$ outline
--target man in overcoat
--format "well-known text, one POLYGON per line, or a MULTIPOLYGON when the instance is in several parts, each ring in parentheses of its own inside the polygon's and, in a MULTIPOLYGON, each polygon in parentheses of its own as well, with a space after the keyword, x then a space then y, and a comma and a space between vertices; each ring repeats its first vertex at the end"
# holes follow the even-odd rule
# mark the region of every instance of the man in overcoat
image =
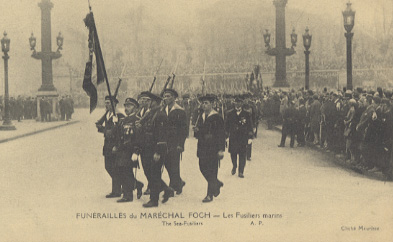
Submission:
POLYGON ((229 137, 229 146, 228 151, 231 155, 232 163, 233 164, 232 175, 234 175, 238 166, 237 161, 239 156, 239 171, 238 175, 240 178, 244 178, 244 169, 246 161, 247 145, 251 143, 253 136, 253 128, 252 119, 250 113, 244 110, 243 109, 243 100, 240 96, 235 99, 235 108, 228 113, 227 118, 225 124, 225 129, 227 137, 229 137))

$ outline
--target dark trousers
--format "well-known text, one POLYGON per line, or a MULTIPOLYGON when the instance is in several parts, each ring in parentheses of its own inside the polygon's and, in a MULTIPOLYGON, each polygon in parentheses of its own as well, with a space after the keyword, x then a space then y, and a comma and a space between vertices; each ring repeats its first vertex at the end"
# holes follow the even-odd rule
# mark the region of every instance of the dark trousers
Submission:
POLYGON ((217 157, 199 157, 199 167, 202 174, 208 183, 207 195, 212 195, 216 192, 219 187, 219 182, 217 178, 218 168, 218 163, 219 161, 217 157))
POLYGON ((247 160, 251 160, 252 148, 252 142, 251 144, 247 144, 247 150, 246 154, 247 160))
POLYGON ((285 146, 285 143, 287 135, 290 135, 290 147, 293 147, 294 145, 295 138, 295 134, 293 125, 291 125, 283 124, 282 129, 282 136, 280 145, 283 146, 285 146))
POLYGON ((119 194, 121 194, 121 185, 119 176, 118 169, 116 165, 116 156, 114 155, 106 155, 105 158, 105 168, 108 173, 112 179, 112 193, 119 194))
POLYGON ((71 119, 71 112, 66 112, 65 115, 65 117, 67 121, 71 119))
POLYGON ((141 154, 141 161, 145 176, 146 176, 148 183, 147 189, 148 188, 150 188, 151 174, 151 169, 152 165, 151 164, 153 161, 153 149, 151 146, 147 146, 143 148, 141 154))
POLYGON ((246 162, 246 152, 242 152, 238 153, 231 153, 231 158, 234 170, 235 169, 238 167, 237 164, 237 157, 239 154, 239 173, 244 173, 244 170, 246 162))
POLYGON ((296 132, 297 140, 298 144, 305 145, 305 124, 303 123, 298 123, 297 126, 296 132))
POLYGON ((167 190, 168 188, 167 184, 161 179, 161 172, 164 158, 162 156, 159 161, 156 161, 152 160, 151 165, 151 173, 150 188, 151 192, 150 195, 150 199, 154 202, 158 202, 159 198, 159 193, 164 190, 167 190))
POLYGON ((133 168, 130 166, 120 166, 122 167, 118 167, 119 175, 119 180, 122 188, 123 194, 123 198, 129 199, 133 199, 133 190, 135 186, 135 182, 136 182, 133 172, 133 168))
POLYGON ((326 142, 327 144, 327 126, 324 124, 320 124, 320 145, 322 148, 325 144, 326 142))
POLYGON ((182 180, 180 176, 180 153, 176 150, 170 150, 165 158, 165 167, 168 173, 170 180, 169 186, 173 188, 174 190, 178 191, 180 188, 182 184, 182 180))
POLYGON ((255 138, 257 138, 258 130, 259 123, 257 122, 255 127, 256 129, 255 133, 254 134, 255 138))
POLYGON ((47 122, 48 121, 47 117, 46 112, 41 112, 41 122, 47 122))
POLYGON ((61 120, 64 121, 65 119, 65 111, 63 111, 65 110, 61 111, 61 120))
POLYGON ((334 139, 334 123, 330 122, 327 122, 326 125, 326 138, 327 144, 329 149, 333 150, 335 146, 334 139))

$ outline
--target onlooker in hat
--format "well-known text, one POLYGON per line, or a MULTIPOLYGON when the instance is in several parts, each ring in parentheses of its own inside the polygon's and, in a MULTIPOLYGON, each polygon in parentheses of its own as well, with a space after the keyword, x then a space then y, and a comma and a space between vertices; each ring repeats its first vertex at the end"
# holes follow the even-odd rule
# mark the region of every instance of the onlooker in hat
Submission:
POLYGON ((287 135, 290 135, 290 147, 293 148, 294 146, 295 137, 297 112, 294 106, 295 102, 291 101, 290 100, 288 108, 284 111, 283 116, 282 134, 281 141, 278 147, 285 147, 285 142, 287 135))
POLYGON ((320 128, 321 104, 318 99, 318 95, 316 94, 314 95, 313 96, 313 101, 310 107, 310 119, 311 131, 314 135, 314 144, 319 144, 320 140, 320 128))
POLYGON ((354 158, 352 145, 353 135, 356 128, 356 124, 354 122, 356 111, 355 107, 357 103, 355 99, 350 99, 348 103, 350 107, 348 112, 345 118, 344 123, 345 125, 344 136, 346 140, 346 148, 345 152, 346 156, 346 160, 352 160, 352 156, 354 158))
POLYGON ((305 131, 306 119, 307 111, 305 105, 305 101, 301 96, 299 99, 299 106, 297 111, 296 126, 296 132, 298 147, 302 147, 305 146, 305 131))

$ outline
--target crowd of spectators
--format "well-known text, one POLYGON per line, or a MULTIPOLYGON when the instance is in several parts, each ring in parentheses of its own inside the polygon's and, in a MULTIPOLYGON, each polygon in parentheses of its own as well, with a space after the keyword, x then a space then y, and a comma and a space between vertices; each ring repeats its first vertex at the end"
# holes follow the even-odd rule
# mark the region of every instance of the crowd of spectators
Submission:
MULTIPOLYGON (((53 103, 53 99, 46 97, 35 97, 18 95, 16 98, 11 96, 9 99, 9 118, 16 121, 20 122, 23 120, 27 120, 32 119, 37 121, 39 116, 41 122, 47 122, 54 121, 53 116, 53 112, 56 112, 56 116, 59 116, 59 120, 70 120, 74 111, 74 102, 73 98, 69 95, 64 95, 58 98, 54 106, 53 103), (40 102, 38 107, 37 102, 40 102), (38 109, 40 115, 38 115, 38 109)), ((5 108, 4 98, 0 95, 0 120, 3 120, 5 116, 5 108)))
POLYGON ((281 91, 265 90, 261 107, 262 116, 266 118, 268 123, 268 128, 271 128, 278 123, 282 123, 283 142, 279 143, 281 147, 285 146, 285 138, 288 134, 292 138, 291 145, 293 148, 295 137, 299 146, 303 146, 307 142, 343 157, 349 165, 361 170, 366 170, 370 172, 382 172, 387 178, 392 179, 393 124, 393 100, 391 90, 384 90, 380 87, 375 90, 365 90, 358 88, 353 91, 349 90, 337 91, 329 91, 325 88, 322 92, 304 91, 281 91))

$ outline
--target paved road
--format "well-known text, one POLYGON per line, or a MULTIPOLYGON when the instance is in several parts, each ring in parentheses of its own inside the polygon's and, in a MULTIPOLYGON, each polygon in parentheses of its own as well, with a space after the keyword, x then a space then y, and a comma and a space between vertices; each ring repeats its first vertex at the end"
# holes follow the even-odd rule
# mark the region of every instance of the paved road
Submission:
MULTIPOLYGON (((231 175, 231 162, 227 152, 221 163, 219 177, 224 183, 221 195, 208 205, 201 202, 206 193, 206 183, 199 170, 196 154, 196 139, 187 139, 181 167, 182 177, 187 183, 182 194, 155 208, 145 210, 141 205, 149 199, 145 196, 131 203, 119 204, 113 199, 103 198, 110 190, 110 180, 104 168, 102 153, 103 136, 96 132, 94 122, 101 116, 98 109, 89 117, 87 109, 79 118, 82 122, 54 130, 1 144, 0 197, 1 212, 0 223, 0 241, 153 241, 159 238, 163 241, 244 241, 393 241, 393 183, 386 183, 368 178, 337 166, 321 153, 307 148, 278 148, 279 133, 263 129, 254 145, 252 161, 247 162, 244 179, 231 175), (87 213, 105 213, 107 218, 83 218, 87 213), (149 213, 164 216, 176 215, 183 218, 148 218, 149 213), (118 216, 119 212, 127 218, 108 218, 118 216), (187 222, 182 227, 173 222, 187 222), (137 219, 128 218, 132 214, 136 214, 137 219), (359 226, 372 229, 363 231, 359 226), (276 218, 263 218, 263 214, 276 218), (172 225, 163 225, 164 220, 172 225), (141 219, 141 213, 148 213, 141 219), (194 218, 194 212, 200 217, 194 218)), ((143 171, 139 169, 138 176, 144 182, 143 171)), ((168 181, 168 174, 164 171, 164 180, 168 181)))

